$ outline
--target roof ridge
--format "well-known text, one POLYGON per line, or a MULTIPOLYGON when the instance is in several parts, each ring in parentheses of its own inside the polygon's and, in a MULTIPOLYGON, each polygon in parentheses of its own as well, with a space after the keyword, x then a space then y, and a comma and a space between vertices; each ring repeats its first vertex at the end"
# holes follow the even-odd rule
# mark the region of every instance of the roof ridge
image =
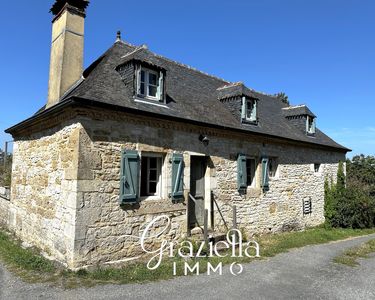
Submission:
POLYGON ((148 49, 153 55, 157 57, 173 63, 180 66, 207 76, 213 78, 227 83, 231 83, 231 82, 217 76, 209 74, 189 65, 185 64, 179 62, 166 57, 155 53, 152 51, 148 49))
MULTIPOLYGON (((253 92, 254 92, 267 96, 275 98, 277 98, 274 94, 270 94, 265 92, 255 90, 255 89, 246 86, 243 81, 232 82, 224 79, 220 77, 210 74, 207 73, 189 65, 185 64, 156 53, 150 50, 146 44, 142 44, 141 46, 137 46, 127 42, 126 42, 122 40, 115 42, 117 43, 119 42, 129 46, 137 48, 134 51, 142 49, 146 49, 147 50, 152 54, 157 57, 176 64, 199 73, 210 77, 227 83, 228 84, 218 89, 239 85, 241 84, 253 92)), ((122 57, 121 58, 127 57, 126 56, 126 55, 122 57)), ((130 53, 126 54, 129 55, 130 53)))
POLYGON ((300 104, 298 105, 290 106, 282 108, 283 109, 292 109, 296 108, 307 107, 307 105, 305 104, 300 104))
POLYGON ((148 49, 143 46, 145 45, 140 45, 142 46, 134 46, 137 48, 133 50, 134 51, 129 52, 126 54, 120 57, 122 58, 126 58, 126 57, 135 53, 141 50, 146 49, 148 49))
POLYGON ((113 44, 120 43, 125 44, 125 45, 137 48, 138 46, 139 48, 139 46, 132 44, 123 40, 118 40, 113 44))
POLYGON ((219 90, 232 87, 236 86, 240 86, 241 85, 245 86, 243 82, 241 81, 237 81, 239 82, 233 82, 225 85, 221 87, 217 88, 217 90, 219 90))

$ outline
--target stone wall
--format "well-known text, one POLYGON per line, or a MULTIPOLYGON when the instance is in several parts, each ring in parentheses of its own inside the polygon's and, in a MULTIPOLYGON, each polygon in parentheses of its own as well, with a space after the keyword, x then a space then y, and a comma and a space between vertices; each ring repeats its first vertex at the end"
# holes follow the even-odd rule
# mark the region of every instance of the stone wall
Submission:
MULTIPOLYGON (((153 217, 163 214, 169 215, 172 219, 172 229, 166 235, 167 239, 176 240, 185 237, 187 229, 187 194, 190 188, 190 155, 204 155, 210 157, 206 177, 207 198, 212 190, 216 201, 227 223, 231 225, 233 204, 237 205, 237 217, 238 227, 242 228, 249 234, 299 229, 320 224, 324 221, 324 179, 327 175, 335 180, 339 160, 345 160, 344 154, 292 145, 263 139, 205 129, 195 126, 183 125, 159 119, 152 120, 124 114, 111 114, 111 120, 104 114, 95 114, 95 120, 88 116, 81 119, 79 176, 77 187, 80 204, 78 206, 75 245, 76 256, 75 268, 83 265, 125 260, 143 253, 135 240, 128 235, 137 236, 153 217), (141 154, 145 152, 161 153, 164 157, 163 170, 163 192, 161 199, 143 200, 137 207, 123 208, 118 203, 119 189, 120 161, 122 148, 136 150, 141 154), (248 189, 246 194, 239 194, 237 190, 237 164, 236 159, 239 152, 259 159, 262 155, 277 157, 278 169, 275 178, 270 178, 270 190, 264 193, 260 187, 260 164, 257 170, 257 185, 248 189), (185 203, 173 204, 169 198, 171 175, 169 160, 173 152, 183 153, 185 164, 184 182, 185 192, 185 203), (302 213, 302 199, 312 199, 312 213, 307 216, 302 213), (197 138, 203 132, 209 135, 210 142, 207 148, 197 138), (314 173, 314 163, 321 163, 319 172, 314 173)), ((216 207, 211 200, 206 198, 206 208, 213 211, 214 218, 210 223, 217 232, 223 232, 223 221, 216 207)), ((157 246, 151 243, 150 247, 157 246)))
MULTIPOLYGON (((163 238, 173 241, 182 240, 187 234, 187 221, 188 193, 190 189, 190 167, 191 155, 208 156, 208 165, 205 176, 206 192, 205 206, 210 212, 209 223, 214 231, 224 233, 224 223, 213 200, 215 200, 226 222, 231 225, 233 205, 237 205, 237 225, 249 234, 299 229, 320 224, 324 221, 323 209, 324 203, 324 178, 328 176, 335 180, 339 160, 345 160, 345 154, 273 139, 216 130, 154 118, 139 117, 123 112, 110 112, 84 109, 78 111, 73 120, 61 125, 15 141, 11 199, 8 216, 0 216, 9 220, 9 228, 23 240, 40 248, 50 255, 73 269, 85 266, 126 261, 144 254, 137 238, 150 221, 157 216, 166 215, 171 218, 171 224, 163 238), (156 153, 162 156, 162 190, 160 198, 144 199, 134 206, 119 206, 120 166, 122 149, 137 150, 141 155, 145 153, 156 153), (270 179, 270 189, 264 193, 260 187, 260 163, 257 168, 255 186, 240 194, 237 190, 237 153, 243 153, 258 160, 263 156, 277 157, 278 165, 276 176, 270 179), (185 165, 184 174, 184 187, 185 201, 173 204, 169 196, 171 189, 171 165, 169 161, 174 152, 183 153, 185 165), (307 216, 302 214, 302 200, 312 198, 312 213, 307 216), (207 135, 211 141, 205 146, 197 139, 201 133, 207 135), (319 172, 314 172, 314 163, 321 163, 319 172)), ((151 227, 151 234, 160 231, 164 225, 162 220, 151 227)), ((151 250, 160 245, 160 241, 151 239, 145 247, 151 250)))
POLYGON ((8 228, 9 219, 10 203, 7 199, 6 199, 2 197, 0 197, 0 227, 8 228))
POLYGON ((64 125, 43 131, 24 139, 16 139, 14 143, 13 154, 11 200, 8 226, 20 239, 38 247, 48 255, 69 265, 73 258, 76 205, 77 198, 76 185, 78 158, 78 144, 80 124, 64 124, 64 125))

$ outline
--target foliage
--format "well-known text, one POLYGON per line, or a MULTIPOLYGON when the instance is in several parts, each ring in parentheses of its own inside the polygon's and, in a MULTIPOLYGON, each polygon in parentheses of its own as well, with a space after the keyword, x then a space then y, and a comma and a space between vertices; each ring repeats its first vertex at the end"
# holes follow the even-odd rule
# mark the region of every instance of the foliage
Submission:
MULTIPOLYGON (((28 282, 52 282, 65 288, 72 288, 86 286, 92 286, 97 284, 114 283, 120 284, 161 280, 170 279, 174 277, 173 272, 173 262, 177 262, 176 275, 178 276, 183 275, 183 264, 186 260, 181 258, 169 259, 164 259, 160 267, 153 271, 148 270, 146 266, 146 262, 139 262, 127 265, 121 268, 101 268, 90 270, 81 270, 77 272, 68 271, 60 266, 56 265, 42 257, 33 249, 23 249, 18 241, 14 239, 8 234, 0 229, 0 260, 5 263, 8 269, 14 272, 28 282)), ((375 229, 364 229, 360 230, 336 228, 327 229, 319 227, 308 229, 302 232, 290 232, 278 234, 265 235, 255 239, 260 245, 260 254, 262 258, 271 257, 280 253, 288 251, 290 249, 344 239, 351 237, 364 235, 375 233, 375 229)), ((195 262, 201 262, 200 272, 205 272, 207 266, 206 263, 209 262, 214 266, 221 262, 223 265, 235 262, 242 263, 252 262, 253 258, 241 257, 237 257, 233 258, 229 255, 221 258, 217 257, 209 258, 194 258, 186 261, 192 266, 195 262)))
MULTIPOLYGON (((337 182, 335 185, 332 181, 329 185, 327 177, 325 183, 325 212, 326 224, 327 226, 348 228, 370 228, 375 226, 375 197, 371 197, 370 189, 362 189, 363 186, 371 187, 368 183, 367 177, 361 178, 361 172, 356 165, 356 174, 353 176, 353 166, 349 167, 347 172, 348 176, 347 183, 345 177, 343 163, 340 162, 337 175, 337 182), (354 177, 356 181, 352 181, 354 177)), ((367 172, 371 174, 371 169, 367 167, 367 172)))
POLYGON ((347 160, 347 174, 348 186, 360 188, 371 196, 375 196, 375 156, 364 156, 362 153, 361 155, 357 155, 352 158, 352 160, 347 160))
POLYGON ((375 240, 371 240, 359 246, 354 247, 347 250, 345 252, 338 256, 333 259, 334 262, 337 263, 343 264, 354 267, 359 265, 358 261, 356 260, 359 258, 370 258, 369 254, 374 253, 375 251, 375 240))
POLYGON ((3 161, 1 162, 0 169, 0 186, 10 186, 11 184, 11 177, 12 159, 12 155, 8 155, 6 164, 4 165, 3 161))
POLYGON ((274 95, 278 98, 284 103, 288 105, 289 105, 289 102, 288 97, 284 92, 280 92, 274 95))
POLYGON ((53 264, 48 260, 38 255, 36 251, 32 249, 25 249, 20 246, 19 242, 14 240, 7 234, 3 231, 0 230, 0 258, 7 264, 9 264, 17 269, 25 271, 25 270, 34 271, 45 273, 51 273, 54 268, 53 264))

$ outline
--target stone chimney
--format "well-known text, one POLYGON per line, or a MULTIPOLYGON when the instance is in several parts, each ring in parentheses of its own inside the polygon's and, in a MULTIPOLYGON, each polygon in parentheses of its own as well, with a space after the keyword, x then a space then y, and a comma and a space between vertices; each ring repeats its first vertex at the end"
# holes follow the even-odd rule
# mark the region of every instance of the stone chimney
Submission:
POLYGON ((54 16, 52 23, 52 38, 49 79, 47 108, 59 102, 62 96, 81 78, 83 70, 84 25, 85 14, 89 1, 81 0, 56 0, 50 11, 54 16))

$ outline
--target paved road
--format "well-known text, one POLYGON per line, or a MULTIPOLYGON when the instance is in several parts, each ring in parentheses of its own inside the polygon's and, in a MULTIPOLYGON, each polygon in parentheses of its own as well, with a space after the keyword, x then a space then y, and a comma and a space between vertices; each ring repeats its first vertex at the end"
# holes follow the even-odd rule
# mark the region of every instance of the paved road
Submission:
POLYGON ((293 250, 288 253, 281 254, 266 261, 259 261, 244 265, 244 272, 236 277, 223 270, 223 275, 206 275, 182 277, 171 280, 146 284, 118 285, 108 285, 91 288, 81 288, 73 290, 64 290, 39 284, 27 284, 14 277, 0 265, 0 299, 107 299, 246 299, 375 299, 375 257, 369 259, 361 260, 361 266, 354 268, 332 263, 331 259, 345 249, 375 238, 375 234, 369 236, 338 242, 323 245, 311 246, 293 250))

